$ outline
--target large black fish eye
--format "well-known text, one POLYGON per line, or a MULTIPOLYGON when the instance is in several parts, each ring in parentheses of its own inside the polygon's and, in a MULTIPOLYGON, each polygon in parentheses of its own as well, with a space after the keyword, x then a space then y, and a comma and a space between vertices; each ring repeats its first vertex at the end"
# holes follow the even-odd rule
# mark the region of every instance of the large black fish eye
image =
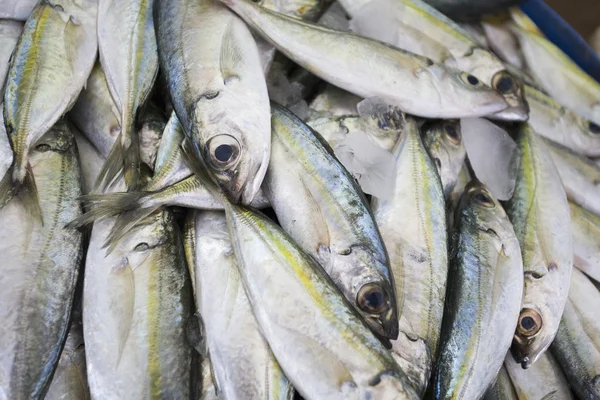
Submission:
POLYGON ((513 93, 517 91, 517 84, 513 76, 508 73, 509 72, 503 71, 499 71, 492 79, 492 87, 502 94, 506 94, 513 93))
POLYGON ((595 134, 600 134, 600 126, 595 123, 591 121, 589 121, 589 128, 590 132, 594 133, 595 134))
POLYGON ((376 284, 367 284, 361 288, 358 294, 358 304, 361 309, 366 312, 373 313, 377 314, 382 312, 386 308, 388 304, 387 295, 383 288, 376 284))
POLYGON ((461 136, 458 128, 456 123, 447 123, 444 127, 444 129, 447 135, 451 142, 455 144, 459 144, 461 140, 461 136))
POLYGON ((529 316, 526 316, 522 318, 520 322, 522 328, 526 330, 530 330, 535 326, 535 322, 533 318, 529 316))
POLYGON ((479 79, 472 75, 468 75, 467 79, 470 84, 474 86, 478 85, 479 83, 479 79))
POLYGON ((232 146, 225 144, 223 144, 218 146, 215 150, 214 154, 216 159, 220 162, 226 163, 225 162, 229 161, 229 160, 233 154, 233 150, 232 146))
POLYGON ((519 321, 517 327, 517 332, 521 335, 527 337, 533 336, 539 332, 542 326, 542 320, 541 316, 537 311, 530 309, 525 308, 521 312, 519 317, 519 321))
POLYGON ((481 205, 488 208, 493 208, 494 206, 494 201, 484 190, 478 189, 473 196, 474 199, 481 205))

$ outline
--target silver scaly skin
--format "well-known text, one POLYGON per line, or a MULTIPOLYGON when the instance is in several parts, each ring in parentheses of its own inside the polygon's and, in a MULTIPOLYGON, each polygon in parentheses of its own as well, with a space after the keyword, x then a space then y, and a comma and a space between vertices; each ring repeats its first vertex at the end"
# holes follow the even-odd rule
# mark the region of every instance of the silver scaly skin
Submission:
POLYGON ((187 137, 191 138, 196 158, 201 160, 212 176, 232 201, 249 204, 258 192, 268 166, 270 151, 270 111, 266 83, 257 47, 251 33, 242 20, 217 1, 203 0, 165 1, 157 1, 156 19, 161 67, 165 74, 175 111, 187 137))
POLYGON ((436 168, 422 142, 415 118, 404 117, 403 140, 398 140, 392 151, 396 165, 396 174, 393 194, 389 200, 374 198, 372 202, 372 210, 388 252, 395 286, 399 317, 399 338, 392 341, 392 354, 410 381, 417 393, 422 396, 429 380, 438 346, 442 320, 448 267, 446 226, 445 221, 444 194, 436 168))
POLYGON ((569 203, 571 214, 571 228, 573 239, 573 258, 574 266, 585 273, 596 281, 600 281, 600 217, 570 202, 569 203))
POLYGON ((432 118, 456 118, 487 115, 501 111, 508 107, 502 96, 470 74, 435 62, 430 59, 366 38, 350 33, 337 31, 313 24, 269 10, 248 0, 222 0, 264 38, 268 40, 285 55, 304 68, 330 83, 364 98, 376 97, 411 114, 432 118))
POLYGON ((519 399, 529 400, 540 399, 546 400, 555 399, 568 400, 572 399, 569 383, 565 377, 560 367, 550 352, 546 352, 539 357, 537 362, 527 369, 523 369, 519 363, 516 363, 511 354, 508 354, 504 364, 512 382, 515 390, 519 399))
POLYGON ((523 258, 524 278, 523 303, 511 351, 516 361, 526 368, 535 362, 540 355, 544 353, 554 339, 567 297, 573 261, 573 251, 570 227, 570 210, 560 177, 544 142, 527 124, 522 124, 515 138, 521 157, 514 194, 506 204, 506 209, 520 243, 523 258))
POLYGON ((496 381, 492 387, 488 390, 482 400, 519 400, 512 382, 506 368, 503 366, 500 370, 496 381))
POLYGON ((523 284, 523 266, 518 240, 507 216, 499 202, 494 199, 486 187, 474 179, 466 187, 456 211, 455 220, 456 231, 452 240, 446 299, 440 345, 433 385, 433 399, 480 399, 492 385, 501 367, 511 343, 520 309, 523 284))
POLYGON ((262 335, 241 281, 229 234, 225 213, 221 211, 204 211, 196 213, 196 246, 195 251, 197 307, 204 323, 207 348, 219 395, 226 399, 250 400, 255 399, 272 399, 291 400, 295 391, 285 376, 262 335))
POLYGON ((81 174, 76 145, 68 124, 61 121, 39 140, 29 155, 29 161, 39 194, 40 215, 44 224, 30 212, 17 196, 0 211, 1 226, 12 228, 0 230, 0 252, 5 258, 0 267, 0 301, 2 308, 0 315, 0 336, 2 340, 2 351, 0 355, 0 399, 26 399, 43 397, 58 361, 69 327, 72 304, 83 250, 82 235, 78 230, 64 227, 68 222, 82 214, 78 199, 82 195, 81 174))
POLYGON ((396 339, 398 334, 396 298, 388 256, 373 216, 360 189, 352 177, 335 157, 331 149, 320 136, 290 112, 279 105, 272 104, 273 136, 271 162, 265 178, 265 193, 271 204, 283 229, 297 242, 300 247, 318 261, 350 303, 354 306, 371 328, 381 336, 396 339), (296 218, 299 213, 309 218, 296 218))
POLYGON ((571 279, 571 286, 568 299, 555 340, 552 344, 551 350, 576 395, 581 399, 596 399, 600 397, 600 352, 598 346, 600 339, 600 314, 597 306, 600 301, 600 293, 593 283, 580 271, 574 270, 571 279))

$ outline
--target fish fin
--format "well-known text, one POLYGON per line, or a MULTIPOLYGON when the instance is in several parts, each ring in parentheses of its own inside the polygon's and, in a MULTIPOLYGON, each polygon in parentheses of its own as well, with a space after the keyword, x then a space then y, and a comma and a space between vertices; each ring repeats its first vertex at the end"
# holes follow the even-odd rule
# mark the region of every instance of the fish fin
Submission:
POLYGON ((238 75, 235 71, 239 70, 238 66, 242 65, 244 62, 244 53, 238 44, 239 41, 235 37, 238 33, 236 29, 239 25, 236 20, 232 18, 226 29, 221 43, 220 62, 221 74, 226 84, 231 77, 238 77, 238 75))
POLYGON ((123 172, 126 184, 129 191, 135 190, 139 187, 140 181, 140 165, 141 161, 140 150, 140 146, 138 132, 133 125, 130 130, 130 143, 128 147, 123 146, 124 151, 123 156, 123 172))
POLYGON ((136 130, 132 128, 131 132, 130 143, 124 146, 125 134, 122 130, 114 144, 98 176, 95 189, 111 187, 119 181, 121 176, 124 176, 128 190, 132 191, 137 189, 139 185, 140 167, 139 140, 136 130))
POLYGON ((120 193, 98 194, 94 194, 81 196, 80 200, 85 206, 89 206, 90 210, 69 223, 66 227, 73 228, 78 228, 93 222, 93 221, 113 216, 141 207, 141 200, 146 196, 150 196, 152 193, 144 192, 118 192, 120 193))
POLYGON ((72 71, 76 74, 80 72, 78 66, 78 61, 76 58, 80 52, 77 51, 77 47, 83 40, 84 30, 83 30, 80 22, 73 16, 69 16, 64 29, 64 36, 66 53, 68 61, 72 71))
POLYGON ((11 166, 6 172, 4 176, 0 182, 0 209, 4 207, 14 196, 15 192, 13 186, 12 176, 12 172, 13 168, 11 166))
POLYGON ((120 133, 119 136, 115 142, 101 170, 98 175, 94 189, 96 190, 100 188, 104 189, 110 186, 114 181, 118 180, 118 178, 123 166, 123 152, 120 133))
POLYGON ((113 267, 110 272, 110 284, 114 295, 113 300, 110 305, 111 314, 120 317, 117 327, 118 347, 118 355, 115 368, 119 365, 131 328, 133 318, 135 285, 134 281, 133 270, 127 258, 125 258, 120 266, 113 267))
POLYGON ((26 168, 26 173, 22 184, 17 193, 26 210, 31 213, 34 218, 43 224, 42 210, 40 206, 38 192, 31 166, 28 164, 26 168))
POLYGON ((124 213, 118 216, 113 227, 104 244, 103 247, 107 249, 107 254, 110 254, 114 250, 121 239, 131 231, 134 227, 151 214, 161 207, 160 205, 153 206, 144 208, 134 209, 124 213))
POLYGON ((226 197, 221 190, 218 185, 208 173, 200 155, 200 152, 197 147, 189 138, 185 138, 181 145, 183 158, 188 166, 195 175, 199 177, 201 181, 216 199, 221 201, 225 205, 230 204, 226 197))

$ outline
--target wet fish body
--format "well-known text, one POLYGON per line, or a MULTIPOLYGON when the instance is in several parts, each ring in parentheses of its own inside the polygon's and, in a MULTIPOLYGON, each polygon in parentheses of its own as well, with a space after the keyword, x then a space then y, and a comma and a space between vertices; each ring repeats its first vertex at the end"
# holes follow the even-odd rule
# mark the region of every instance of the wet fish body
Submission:
POLYGON ((550 352, 546 352, 540 356, 537 362, 527 369, 523 369, 520 364, 516 363, 510 354, 506 355, 505 366, 516 391, 519 399, 563 399, 567 400, 572 399, 569 383, 566 379, 560 367, 550 352))

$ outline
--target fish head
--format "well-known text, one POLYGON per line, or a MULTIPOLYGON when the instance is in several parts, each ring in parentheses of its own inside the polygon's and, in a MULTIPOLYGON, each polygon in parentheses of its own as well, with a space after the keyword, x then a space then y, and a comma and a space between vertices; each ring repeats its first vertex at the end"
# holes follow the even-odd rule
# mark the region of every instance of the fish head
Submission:
POLYGON ((457 181, 458 177, 466 156, 466 149, 462 137, 460 120, 441 120, 426 123, 422 126, 421 131, 423 142, 436 166, 441 179, 445 195, 448 196, 453 189, 457 181))
POLYGON ((580 135, 572 135, 573 140, 578 140, 580 145, 584 148, 600 150, 600 126, 591 120, 573 113, 572 117, 576 119, 576 123, 581 133, 580 135))
POLYGON ((231 93, 224 90, 208 93, 195 104, 191 133, 193 139, 196 143, 203 162, 209 172, 230 200, 235 203, 250 204, 259 190, 268 167, 271 143, 270 138, 270 113, 260 107, 233 97, 231 93))
POLYGON ((337 282, 343 282, 341 289, 346 298, 350 300, 371 330, 380 336, 395 340, 398 336, 398 314, 395 294, 392 279, 387 272, 389 268, 370 251, 362 246, 356 245, 331 254, 331 263, 339 264, 332 271, 340 271, 341 277, 331 277, 337 282), (341 262, 344 266, 338 266, 341 262))
POLYGON ((502 95, 487 85, 480 79, 470 73, 439 64, 433 64, 426 69, 432 74, 432 84, 437 92, 439 104, 438 105, 442 110, 445 108, 451 108, 455 110, 454 114, 460 114, 464 116, 480 116, 494 114, 506 109, 508 105, 502 95))
POLYGON ((521 365, 523 369, 529 368, 548 348, 554 339, 558 322, 555 324, 553 333, 550 324, 544 325, 544 316, 550 323, 551 311, 549 307, 530 304, 524 304, 519 316, 516 329, 511 348, 511 352, 515 361, 521 365))

